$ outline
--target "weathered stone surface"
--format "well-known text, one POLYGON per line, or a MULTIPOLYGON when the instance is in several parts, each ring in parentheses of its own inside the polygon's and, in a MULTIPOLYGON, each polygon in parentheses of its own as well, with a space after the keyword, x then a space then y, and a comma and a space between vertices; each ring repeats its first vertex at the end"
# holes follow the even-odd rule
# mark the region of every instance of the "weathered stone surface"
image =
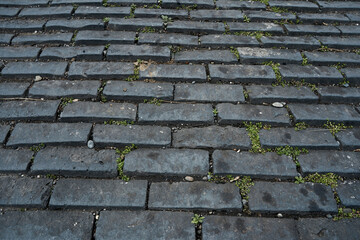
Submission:
POLYGON ((270 33, 275 34, 281 34, 284 32, 282 27, 280 25, 272 23, 258 23, 252 22, 254 23, 240 22, 229 22, 228 24, 230 32, 234 32, 251 31, 249 32, 261 31, 270 33))
POLYGON ((54 121, 56 117, 56 113, 60 102, 59 100, 55 101, 6 101, 0 103, 0 120, 4 121, 19 120, 35 120, 50 121, 54 121))
POLYGON ((289 146, 294 147, 310 149, 319 149, 317 150, 326 149, 339 149, 339 144, 332 135, 327 129, 321 129, 309 128, 304 130, 298 131, 293 130, 295 129, 279 128, 273 128, 269 130, 260 130, 260 141, 262 146, 266 148, 269 147, 289 146))
POLYGON ((108 0, 107 3, 110 4, 114 4, 124 6, 129 6, 133 4, 137 5, 137 6, 149 4, 147 5, 153 5, 157 4, 157 1, 155 0, 108 0))
POLYGON ((90 6, 80 6, 76 9, 75 14, 76 17, 97 18, 101 18, 110 17, 108 18, 115 17, 125 17, 129 15, 130 13, 130 8, 128 7, 118 7, 114 8, 110 7, 90 6))
POLYGON ((149 201, 149 209, 187 209, 192 210, 211 209, 233 211, 241 211, 242 208, 241 197, 239 193, 239 189, 233 184, 219 184, 204 182, 194 182, 190 183, 182 182, 175 182, 171 184, 164 182, 159 183, 152 183, 150 188, 149 201))
POLYGON ((331 13, 326 14, 320 13, 304 13, 302 14, 297 14, 298 17, 302 22, 307 23, 319 24, 324 22, 327 23, 346 23, 350 22, 349 18, 348 18, 343 14, 335 14, 331 13))
POLYGON ((2 0, 0 3, 1 6, 6 6, 4 7, 13 6, 40 6, 47 5, 49 1, 50 0, 34 0, 29 2, 28 0, 2 0))
POLYGON ((0 58, 5 60, 22 59, 33 59, 37 58, 40 48, 34 47, 3 47, 1 48, 0 49, 0 58))
POLYGON ((194 11, 190 11, 190 18, 194 20, 206 20, 215 21, 213 20, 222 21, 243 21, 243 15, 241 11, 237 10, 198 10, 194 11))
POLYGON ((0 238, 5 240, 18 239, 31 239, 35 240, 46 239, 90 239, 93 225, 93 217, 91 212, 80 212, 74 211, 70 212, 50 211, 30 211, 26 212, 20 211, 9 211, 0 216, 0 238), (48 224, 50 220, 52 224, 48 224))
POLYGON ((266 9, 266 5, 263 3, 256 1, 242 1, 224 0, 217 0, 216 3, 216 7, 220 8, 221 9, 231 9, 254 10, 264 10, 266 9))
POLYGON ((30 163, 31 157, 32 159, 33 152, 29 150, 18 149, 16 150, 8 149, 4 149, 0 148, 0 172, 3 173, 25 173, 27 170, 30 163))
POLYGON ((315 11, 319 10, 319 8, 315 3, 304 1, 298 1, 280 0, 272 0, 270 1, 269 2, 269 6, 272 7, 285 8, 292 11, 315 11))
POLYGON ((160 33, 162 34, 156 33, 139 33, 139 38, 138 43, 141 44, 146 44, 167 45, 171 45, 192 46, 197 46, 198 44, 198 37, 196 36, 180 34, 168 33, 160 33))
POLYGON ((348 65, 360 65, 360 55, 356 54, 357 53, 339 52, 304 52, 305 57, 307 58, 309 63, 318 64, 328 65, 340 63, 348 65))
POLYGON ((50 196, 51 180, 42 178, 43 179, 34 179, 26 177, 4 176, 0 176, 0 190, 2 194, 0 196, 0 206, 5 207, 30 208, 42 208, 46 207, 47 202, 50 196))
POLYGON ((270 66, 246 65, 209 65, 209 70, 212 81, 219 81, 217 80, 226 81, 233 81, 239 83, 260 83, 264 84, 269 83, 269 84, 275 81, 275 74, 270 66))
POLYGON ((0 128, 0 143, 4 143, 5 140, 8 133, 10 129, 10 126, 8 125, 2 125, 1 123, 0 128))
POLYGON ((360 89, 358 88, 346 88, 334 86, 324 86, 322 87, 318 87, 318 89, 317 90, 320 96, 320 101, 323 103, 356 103, 360 102, 360 89))
POLYGON ((30 88, 29 93, 29 97, 44 98, 54 98, 69 97, 85 99, 96 98, 98 89, 102 83, 99 81, 80 81, 74 80, 76 81, 52 80, 48 80, 44 81, 37 82, 30 88))
POLYGON ((22 97, 24 96, 26 91, 30 85, 30 83, 24 82, 1 82, 0 85, 0 97, 3 98, 22 97))
POLYGON ((340 141, 341 145, 344 150, 353 150, 359 148, 360 148, 360 129, 356 128, 355 129, 351 129, 343 130, 335 134, 336 138, 340 141))
POLYGON ((37 145, 42 143, 46 145, 83 145, 85 146, 88 139, 89 133, 90 135, 91 124, 79 123, 17 123, 8 141, 7 146, 11 147, 24 146, 28 146, 37 145))
POLYGON ((162 19, 156 18, 149 19, 145 18, 127 18, 129 19, 123 18, 110 18, 110 20, 108 24, 108 28, 111 30, 120 31, 137 31, 142 28, 147 27, 154 29, 161 30, 163 27, 163 23, 162 19))
POLYGON ((171 53, 168 47, 155 46, 143 45, 110 45, 110 46, 107 52, 107 60, 126 60, 135 61, 138 59, 147 60, 162 61, 166 62, 170 60, 171 53))
POLYGON ((148 240, 156 238, 157 239, 173 239, 186 240, 195 238, 195 233, 193 224, 191 224, 191 219, 193 215, 191 213, 173 212, 138 211, 130 212, 110 211, 112 212, 103 211, 97 224, 97 230, 95 234, 96 239, 102 240, 114 238, 119 239, 123 238, 128 239, 141 239, 148 240))
POLYGON ((307 175, 317 173, 324 174, 330 172, 341 176, 348 177, 358 177, 360 174, 360 153, 356 152, 342 151, 311 151, 307 154, 303 154, 298 157, 303 173, 307 175))
POLYGON ((84 31, 79 31, 75 39, 75 44, 79 45, 83 44, 90 45, 121 44, 133 44, 134 42, 135 36, 135 32, 112 31, 96 31, 82 30, 84 31))
POLYGON ((309 183, 299 184, 284 182, 255 182, 255 184, 251 189, 249 195, 249 208, 251 212, 270 213, 280 213, 278 212, 293 214, 316 213, 320 212, 323 213, 337 213, 337 206, 331 188, 325 185, 315 183, 309 183))
POLYGON ((300 64, 303 60, 301 55, 297 50, 275 49, 268 49, 251 47, 240 47, 242 48, 237 48, 238 51, 240 56, 240 62, 244 64, 248 64, 261 63, 269 61, 278 62, 278 63, 287 64, 296 63, 300 64))
POLYGON ((205 35, 200 37, 201 44, 202 46, 221 47, 231 47, 229 46, 236 47, 249 47, 254 46, 256 47, 260 45, 256 38, 254 37, 247 36, 227 35, 221 34, 223 35, 205 35))
POLYGON ((124 146, 134 144, 139 147, 160 147, 169 146, 171 142, 171 129, 167 127, 151 126, 140 126, 132 125, 128 126, 106 125, 95 125, 93 136, 95 145, 100 147, 105 146, 124 146))
POLYGON ((359 22, 360 20, 360 15, 357 13, 346 13, 346 15, 351 21, 352 22, 359 22))
POLYGON ((289 35, 310 35, 314 34, 319 35, 340 35, 340 30, 339 30, 335 27, 330 25, 326 26, 318 25, 314 25, 296 24, 286 24, 284 25, 289 35))
POLYGON ((69 79, 85 79, 83 78, 92 79, 116 79, 128 76, 134 74, 134 67, 132 63, 120 62, 73 62, 70 66, 68 74, 69 79))
POLYGON ((175 88, 175 92, 174 101, 185 101, 208 102, 235 102, 233 103, 241 102, 245 102, 243 91, 243 87, 240 85, 226 85, 204 84, 176 84, 175 88), (208 93, 211 92, 211 94, 208 93))
POLYGON ((260 122, 273 125, 278 126, 290 125, 290 121, 287 110, 284 108, 274 108, 270 106, 253 105, 245 104, 236 105, 228 103, 222 103, 224 104, 219 104, 215 107, 218 111, 218 120, 220 124, 237 124, 248 121, 253 122, 260 122))
POLYGON ((209 168, 209 152, 202 150, 178 149, 165 149, 161 150, 157 149, 139 149, 129 153, 125 157, 125 162, 123 170, 125 175, 130 175, 149 176, 153 175, 170 176, 184 176, 191 175, 202 176, 207 175, 209 168))
POLYGON ((325 1, 317 1, 317 2, 321 8, 322 11, 349 11, 360 10, 360 3, 355 1, 350 1, 346 3, 348 4, 343 4, 343 2, 341 1, 331 1, 333 2, 325 1))
POLYGON ((136 8, 135 11, 135 17, 144 18, 159 17, 163 16, 167 16, 173 19, 183 19, 188 18, 188 11, 184 10, 172 9, 158 9, 140 8, 136 8))
POLYGON ((279 219, 263 218, 251 217, 253 218, 245 217, 221 216, 207 216, 204 220, 202 226, 202 231, 203 239, 211 240, 220 239, 231 239, 235 236, 239 237, 239 239, 256 239, 260 240, 271 239, 275 239, 279 238, 288 240, 293 239, 293 240, 297 239, 297 232, 295 226, 295 221, 292 219, 279 219))
POLYGON ((228 126, 227 127, 211 126, 210 127, 198 128, 191 128, 178 130, 177 132, 173 133, 173 147, 203 148, 208 148, 231 149, 249 149, 251 144, 245 129, 228 126))
POLYGON ((336 189, 342 204, 346 207, 353 208, 359 208, 360 206, 360 181, 358 180, 347 180, 347 181, 340 183, 336 189))
POLYGON ((214 2, 213 2, 210 0, 163 0, 162 2, 162 6, 166 8, 172 8, 181 7, 182 5, 187 6, 191 6, 195 5, 200 8, 214 8, 214 2))
POLYGON ((175 54, 175 59, 174 57, 175 62, 186 63, 192 62, 195 63, 237 63, 238 61, 237 57, 232 53, 228 50, 210 50, 212 51, 206 50, 190 50, 188 51, 182 51, 175 54))
POLYGON ((278 12, 260 11, 247 11, 245 12, 246 16, 251 20, 249 21, 277 21, 286 20, 295 21, 296 19, 296 15, 292 13, 283 12, 279 13, 278 12))
POLYGON ((108 180, 86 179, 60 179, 55 186, 50 200, 49 207, 55 209, 59 208, 66 209, 104 209, 102 208, 111 209, 119 209, 123 208, 130 209, 144 209, 146 197, 147 181, 141 180, 134 180, 129 182, 125 182, 121 180, 108 180))
POLYGON ((10 44, 10 42, 14 35, 12 34, 0 34, 0 44, 10 44))
POLYGON ((223 151, 219 150, 215 150, 212 155, 213 163, 213 171, 215 175, 234 175, 249 176, 253 178, 270 179, 274 178, 287 179, 293 179, 297 174, 296 167, 291 157, 283 155, 281 156, 276 153, 270 152, 264 154, 260 154, 248 152, 238 152, 231 150, 227 150, 223 151))
POLYGON ((162 104, 158 106, 154 104, 143 104, 139 104, 138 117, 139 123, 145 123, 168 124, 211 124, 214 122, 213 111, 211 104, 188 104, 184 103, 174 104, 162 104))
POLYGON ((51 3, 51 5, 60 5, 71 4, 84 5, 82 4, 91 5, 101 5, 102 3, 102 1, 100 0, 53 0, 51 3))
POLYGON ((348 80, 350 84, 355 85, 360 85, 360 68, 345 68, 340 70, 345 74, 347 82, 348 80))
POLYGON ((15 45, 22 45, 47 44, 69 44, 73 36, 73 33, 54 33, 50 34, 46 33, 38 34, 39 33, 36 33, 32 34, 21 34, 17 36, 12 40, 12 44, 15 45))
POLYGON ((154 98, 168 100, 172 100, 173 96, 173 85, 169 83, 149 83, 137 81, 132 82, 122 81, 108 81, 103 92, 104 96, 108 99, 121 100, 125 100, 142 101, 145 99, 150 99, 154 98))
POLYGON ((34 8, 25 8, 20 12, 19 17, 33 18, 37 18, 41 17, 46 18, 66 17, 70 17, 73 9, 73 6, 56 6, 58 7, 54 7, 34 8))
POLYGON ((21 9, 19 8, 14 8, 4 7, 0 7, 0 17, 14 17, 18 14, 21 9))
POLYGON ((9 62, 2 71, 2 77, 7 78, 33 78, 38 75, 42 77, 54 78, 61 77, 65 74, 65 71, 67 66, 67 62, 9 62))
POLYGON ((176 65, 159 64, 155 65, 150 65, 142 67, 140 65, 140 79, 152 79, 162 81, 162 80, 169 81, 188 81, 205 82, 207 78, 206 75, 205 67, 200 65, 176 65))
POLYGON ((316 49, 320 47, 320 44, 318 40, 313 37, 309 36, 300 37, 284 36, 273 36, 269 37, 261 37, 262 46, 267 47, 265 48, 274 47, 284 47, 298 49, 316 49))
POLYGON ((167 28, 167 32, 174 33, 221 33, 225 32, 225 28, 223 23, 215 22, 207 22, 187 21, 177 21, 169 23, 168 22, 167 28))
POLYGON ((50 47, 46 48, 41 52, 40 59, 48 59, 52 60, 65 59, 86 60, 102 60, 103 56, 102 56, 104 48, 103 46, 87 47, 89 46, 85 47, 50 47))
MULTIPOLYGON (((340 25, 342 26, 337 26, 337 27, 341 32, 343 36, 356 36, 360 35, 360 26, 354 25, 340 25)), ((360 22, 360 17, 359 20, 360 22)))
POLYGON ((41 31, 46 22, 46 20, 20 20, 17 19, 13 20, 0 20, 0 29, 3 31, 11 31, 24 32, 41 31))
POLYGON ((115 151, 105 150, 96 151, 92 149, 84 148, 47 147, 46 148, 38 152, 35 157, 34 162, 31 168, 30 174, 35 175, 40 174, 42 175, 51 174, 76 177, 76 176, 87 177, 97 177, 101 178, 110 177, 115 177, 118 175, 117 170, 116 156, 115 151))
POLYGON ((348 38, 340 37, 333 37, 323 36, 320 36, 316 37, 323 45, 328 47, 330 48, 343 49, 347 49, 358 48, 360 47, 360 43, 359 42, 360 38, 358 37, 346 37, 348 38))

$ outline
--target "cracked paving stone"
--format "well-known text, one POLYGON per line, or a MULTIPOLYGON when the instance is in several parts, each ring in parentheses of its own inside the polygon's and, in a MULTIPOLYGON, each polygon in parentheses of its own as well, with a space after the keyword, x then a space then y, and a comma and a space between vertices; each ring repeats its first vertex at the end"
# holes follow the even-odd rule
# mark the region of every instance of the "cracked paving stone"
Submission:
POLYGON ((205 35, 200 37, 201 46, 222 47, 256 47, 260 46, 260 43, 255 39, 257 38, 249 36, 225 35, 205 35))
POLYGON ((133 44, 136 34, 135 32, 115 31, 97 31, 83 30, 78 32, 75 39, 75 44, 78 45, 95 45, 116 44, 133 44))
POLYGON ((36 59, 40 51, 40 48, 34 47, 4 47, 0 48, 0 58, 4 60, 8 60, 25 59, 36 59))
POLYGON ((107 60, 117 61, 118 60, 122 60, 137 61, 138 59, 147 60, 160 61, 165 62, 170 61, 171 55, 171 50, 167 47, 155 46, 143 45, 111 45, 107 51, 107 60))
POLYGON ((360 102, 360 89, 358 88, 347 88, 332 86, 324 86, 322 87, 318 87, 317 91, 320 96, 320 102, 325 103, 355 103, 353 104, 360 102))
POLYGON ((28 82, 1 82, 0 85, 0 98, 7 98, 24 97, 26 91, 30 85, 30 83, 28 82))
POLYGON ((238 62, 237 56, 228 50, 210 50, 212 51, 206 50, 190 50, 188 51, 182 51, 175 54, 174 60, 175 62, 184 63, 190 63, 188 62, 197 63, 233 63, 233 64, 238 62))
POLYGON ((38 34, 39 33, 31 34, 21 34, 15 37, 12 41, 12 45, 24 45, 45 44, 68 44, 72 41, 73 33, 68 33, 64 32, 66 33, 49 33, 51 34, 46 33, 38 34))
POLYGON ((359 208, 360 206, 360 181, 358 180, 353 180, 355 181, 349 180, 345 180, 347 181, 342 182, 337 186, 336 191, 338 194, 342 204, 346 207, 351 208, 359 208))
POLYGON ((28 168, 30 164, 31 159, 33 155, 33 152, 28 149, 15 149, 17 150, 9 149, 4 149, 0 148, 0 173, 26 173, 28 168))
POLYGON ((69 79, 81 79, 85 78, 90 79, 113 79, 125 77, 129 76, 134 74, 134 67, 133 63, 121 62, 72 62, 68 74, 69 79))
POLYGON ((95 46, 91 47, 50 47, 46 48, 42 51, 40 55, 40 59, 48 59, 52 60, 65 59, 86 60, 88 60, 101 61, 103 57, 103 53, 104 47, 102 46, 95 46))
POLYGON ((4 143, 5 140, 7 135, 8 135, 9 129, 10 131, 10 126, 8 125, 4 125, 0 124, 0 143, 4 143))
POLYGON ((7 78, 33 78, 37 76, 52 78, 63 77, 65 73, 67 65, 67 62, 9 62, 2 71, 2 77, 7 78))
POLYGON ((138 43, 141 44, 146 44, 166 45, 171 45, 190 46, 198 46, 198 36, 187 35, 183 34, 169 33, 143 33, 139 32, 139 38, 138 43))
POLYGON ((298 64, 302 63, 303 59, 301 55, 297 50, 275 49, 267 49, 259 48, 251 47, 253 48, 248 47, 244 47, 242 48, 237 48, 240 58, 240 62, 244 64, 251 64, 262 63, 267 61, 271 61, 284 64, 289 64, 293 63, 298 64))
POLYGON ((313 37, 307 36, 301 37, 281 36, 272 36, 268 37, 265 36, 261 37, 262 46, 267 48, 274 47, 284 47, 298 49, 304 49, 308 50, 312 49, 316 49, 320 48, 321 45, 317 39, 313 37))
POLYGON ((344 150, 352 150, 360 148, 360 129, 356 128, 352 129, 350 129, 342 130, 337 133, 335 133, 336 138, 340 141, 341 145, 344 150))

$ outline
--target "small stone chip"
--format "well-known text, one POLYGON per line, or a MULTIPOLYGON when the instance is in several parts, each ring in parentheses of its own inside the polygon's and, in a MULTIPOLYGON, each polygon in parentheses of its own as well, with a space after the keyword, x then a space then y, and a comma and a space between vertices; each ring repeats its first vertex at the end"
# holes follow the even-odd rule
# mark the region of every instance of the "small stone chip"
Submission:
POLYGON ((193 182, 194 180, 194 178, 190 176, 186 176, 185 179, 185 180, 189 182, 193 182))
POLYGON ((272 103, 272 106, 277 108, 281 108, 284 107, 284 104, 279 102, 276 102, 272 103))

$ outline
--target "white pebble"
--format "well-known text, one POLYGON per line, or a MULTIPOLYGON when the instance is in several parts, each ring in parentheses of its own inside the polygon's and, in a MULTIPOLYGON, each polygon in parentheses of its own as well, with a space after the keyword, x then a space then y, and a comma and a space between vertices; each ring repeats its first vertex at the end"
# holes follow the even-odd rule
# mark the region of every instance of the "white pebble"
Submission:
POLYGON ((88 148, 90 149, 94 148, 94 142, 91 140, 89 140, 87 144, 88 148))

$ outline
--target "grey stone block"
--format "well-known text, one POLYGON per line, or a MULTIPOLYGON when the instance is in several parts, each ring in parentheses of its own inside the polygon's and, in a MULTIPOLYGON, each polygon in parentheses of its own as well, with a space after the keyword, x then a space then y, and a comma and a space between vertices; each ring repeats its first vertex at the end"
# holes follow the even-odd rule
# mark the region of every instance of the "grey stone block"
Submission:
POLYGON ((360 102, 360 89, 358 88, 346 88, 334 86, 324 86, 322 87, 318 87, 317 92, 319 93, 320 97, 320 101, 323 103, 356 103, 360 102))
POLYGON ((128 7, 118 7, 114 8, 110 7, 90 6, 79 6, 76 10, 74 15, 77 17, 97 18, 101 18, 110 17, 108 18, 115 17, 125 17, 129 15, 130 13, 130 8, 128 7))
POLYGON ((3 98, 23 97, 24 97, 26 91, 30 85, 30 83, 26 82, 1 82, 0 85, 0 97, 3 98))
POLYGON ((344 150, 353 150, 359 148, 360 148, 360 129, 356 128, 354 129, 350 129, 342 130, 339 132, 335 134, 336 138, 340 141, 341 145, 344 150))
MULTIPOLYGON (((356 36, 360 35, 360 26, 352 25, 341 25, 339 26, 336 27, 342 32, 340 33, 344 36, 356 36)), ((360 22, 360 17, 359 20, 360 22)))
POLYGON ((34 47, 4 47, 0 48, 0 58, 4 60, 8 60, 25 59, 36 59, 40 51, 40 48, 34 47))
POLYGON ((73 6, 58 6, 54 7, 34 8, 25 8, 20 12, 19 17, 34 18, 40 18, 38 17, 47 18, 52 18, 71 17, 72 9, 73 11, 73 6))
POLYGON ((268 2, 270 7, 284 8, 293 11, 302 11, 306 12, 317 11, 319 10, 319 7, 314 3, 306 1, 298 1, 280 0, 272 0, 268 2))
POLYGON ((10 44, 10 42, 14 35, 12 34, 8 34, 2 33, 4 34, 0 34, 0 44, 10 44))
POLYGON ((325 14, 321 13, 305 13, 303 14, 297 14, 297 16, 300 20, 301 21, 305 23, 319 24, 322 23, 346 23, 350 22, 349 18, 348 18, 343 14, 339 14, 329 13, 325 14))
POLYGON ((2 125, 1 123, 0 128, 0 143, 4 143, 5 140, 7 136, 10 129, 10 126, 8 125, 2 125))
POLYGON ((46 22, 46 20, 23 20, 15 19, 13 20, 0 20, 0 29, 3 31, 10 31, 25 32, 42 31, 44 26, 46 22))
POLYGON ((30 161, 33 155, 33 152, 29 150, 18 149, 16 150, 8 149, 4 149, 0 148, 0 172, 3 173, 25 173, 29 167, 30 161))
POLYGON ((73 33, 50 33, 52 34, 46 33, 44 33, 40 34, 37 33, 33 34, 21 34, 17 36, 12 40, 12 44, 15 45, 25 45, 44 44, 69 44, 73 36, 73 33))
POLYGON ((243 21, 243 15, 241 11, 237 10, 198 10, 194 11, 190 11, 190 18, 193 20, 201 20, 220 21, 243 21))
POLYGON ((207 22, 187 21, 176 21, 174 22, 168 23, 167 28, 167 32, 172 33, 209 33, 207 34, 214 33, 224 33, 225 31, 225 27, 223 23, 215 22, 207 22))
POLYGON ((224 0, 217 0, 216 3, 216 7, 218 7, 220 9, 232 9, 251 10, 264 10, 266 9, 266 5, 263 3, 256 1, 242 1, 224 0))
POLYGON ((52 78, 63 77, 67 66, 67 62, 9 62, 2 71, 2 77, 7 78, 15 78, 19 79, 26 78, 33 78, 37 76, 52 78))
POLYGON ((322 44, 330 48, 345 49, 359 48, 360 47, 360 43, 359 42, 360 38, 358 37, 334 37, 333 37, 320 36, 316 37, 322 44))
POLYGON ((336 189, 342 204, 347 207, 352 208, 359 208, 360 206, 360 184, 359 180, 353 180, 355 181, 348 180, 346 182, 340 183, 336 189))
POLYGON ((360 10, 360 3, 355 1, 350 1, 345 4, 344 5, 342 1, 331 1, 333 2, 325 1, 317 1, 322 11, 326 12, 331 11, 349 11, 360 10))
POLYGON ((339 30, 335 27, 330 25, 326 26, 318 25, 313 25, 299 24, 293 25, 295 24, 285 24, 284 26, 289 34, 290 35, 315 35, 340 35, 340 30, 339 30))
POLYGON ((4 17, 5 18, 10 17, 14 17, 18 14, 21 9, 19 8, 2 7, 0 7, 0 17, 4 17))
POLYGON ((134 4, 138 6, 143 5, 153 5, 157 4, 157 0, 108 0, 107 2, 108 4, 112 4, 124 6, 131 6, 129 5, 134 4))
POLYGON ((346 15, 351 21, 352 22, 359 22, 360 20, 360 16, 359 14, 355 12, 356 13, 346 13, 346 15))
POLYGON ((341 69, 341 70, 345 75, 347 82, 348 80, 351 85, 360 85, 360 68, 343 68, 345 69, 341 69))
POLYGON ((132 63, 122 62, 73 62, 70 67, 68 74, 69 79, 116 79, 126 77, 134 74, 134 67, 132 63))
POLYGON ((162 61, 165 62, 169 61, 171 56, 171 50, 167 47, 156 46, 144 45, 110 45, 106 55, 108 60, 118 61, 121 60, 135 61, 139 59, 146 60, 162 61))
POLYGON ((256 47, 260 46, 259 42, 257 41, 255 37, 245 36, 230 35, 226 35, 222 34, 224 35, 205 35, 200 37, 201 46, 222 47, 256 47))
POLYGON ((196 36, 180 34, 168 33, 160 33, 162 34, 156 33, 139 33, 139 38, 138 43, 141 44, 147 44, 166 45, 170 45, 191 46, 197 46, 198 44, 198 37, 196 36))
POLYGON ((78 45, 84 44, 85 45, 95 45, 116 44, 133 44, 134 42, 135 36, 135 32, 112 31, 96 31, 82 30, 84 31, 79 31, 75 39, 75 44, 78 45))
POLYGON ((15 0, 17 1, 11 0, 4 0, 2 1, 1 1, 0 5, 3 6, 7 7, 12 6, 43 6, 48 4, 49 0, 34 0, 29 2, 28 0, 15 0))
POLYGON ((306 50, 311 49, 316 49, 320 47, 320 44, 318 40, 313 37, 309 36, 300 37, 286 36, 272 36, 270 37, 261 37, 262 46, 267 47, 265 48, 274 47, 282 47, 298 49, 302 49, 306 50))
POLYGON ((321 65, 330 65, 340 63, 345 64, 349 66, 354 65, 360 65, 360 55, 359 55, 355 53, 341 52, 304 52, 305 57, 307 58, 309 63, 311 63, 321 65))
POLYGON ((165 8, 172 8, 181 7, 182 5, 187 6, 191 6, 195 5, 199 8, 214 8, 214 2, 213 2, 210 0, 163 0, 162 2, 162 6, 165 8))
POLYGON ((246 16, 251 20, 249 21, 277 21, 286 20, 295 21, 296 19, 296 15, 292 13, 282 12, 282 13, 266 11, 247 11, 245 12, 246 16))
POLYGON ((51 3, 51 5, 64 5, 69 4, 86 5, 101 5, 102 3, 102 1, 100 0, 53 0, 51 3))
POLYGON ((287 64, 295 63, 300 64, 303 60, 301 55, 299 51, 295 50, 277 49, 268 49, 251 47, 240 47, 242 48, 237 48, 238 51, 240 56, 240 62, 244 64, 252 64, 261 63, 269 61, 278 62, 278 63, 287 64))
POLYGON ((45 28, 48 30, 64 30, 68 31, 79 30, 103 30, 104 28, 104 24, 103 20, 99 19, 76 19, 74 20, 70 19, 72 20, 50 20, 46 23, 45 28))
POLYGON ((142 28, 147 27, 158 30, 161 30, 163 27, 163 23, 162 19, 156 18, 149 19, 147 18, 127 18, 129 19, 123 18, 110 18, 110 20, 108 24, 108 28, 111 30, 120 31, 137 31, 142 28))
POLYGON ((251 23, 243 22, 230 22, 226 25, 228 25, 230 32, 241 32, 245 31, 248 32, 253 32, 257 31, 266 32, 273 34, 280 34, 284 33, 283 29, 280 25, 272 23, 263 23, 249 22, 251 23))
POLYGON ((88 47, 90 46, 84 47, 72 47, 66 46, 68 47, 48 47, 46 48, 41 52, 40 59, 47 59, 52 60, 65 59, 86 60, 88 60, 101 61, 103 57, 103 53, 104 47, 102 46, 88 47))
POLYGON ((206 50, 191 50, 187 51, 182 51, 175 54, 174 60, 175 62, 184 63, 190 63, 188 62, 197 63, 226 63, 224 64, 231 63, 237 63, 238 61, 237 57, 233 53, 228 50, 210 50, 212 51, 206 50))
POLYGON ((188 12, 187 10, 169 9, 158 9, 140 8, 136 8, 135 11, 135 17, 142 18, 151 18, 156 17, 167 16, 173 19, 187 19, 188 17, 188 12))

